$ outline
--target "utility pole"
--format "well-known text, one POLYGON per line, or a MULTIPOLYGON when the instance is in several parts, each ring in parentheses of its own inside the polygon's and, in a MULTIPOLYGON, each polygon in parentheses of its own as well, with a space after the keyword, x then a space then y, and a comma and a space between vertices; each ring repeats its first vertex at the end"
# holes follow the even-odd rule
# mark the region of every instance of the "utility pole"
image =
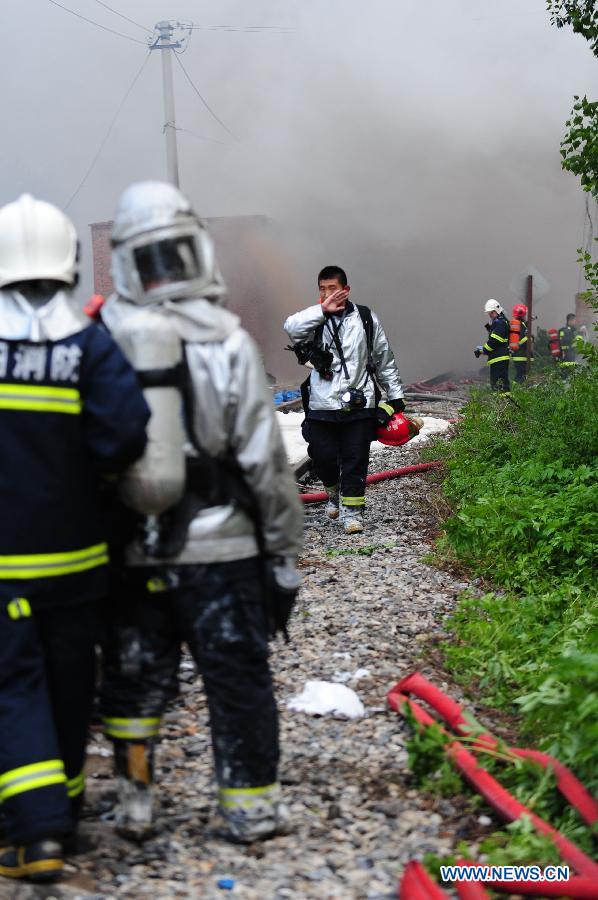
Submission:
POLYGON ((532 333, 533 316, 532 315, 533 291, 533 275, 529 274, 527 277, 526 292, 526 304, 528 309, 527 328, 527 335, 528 339, 526 343, 526 374, 529 375, 531 369, 532 347, 533 338, 532 333))
POLYGON ((178 189, 179 185, 179 175, 173 83, 171 51, 181 48, 181 43, 173 39, 173 34, 177 23, 166 21, 161 21, 154 26, 159 35, 149 49, 162 51, 163 96, 164 100, 164 113, 165 119, 164 130, 166 141, 166 147, 168 178, 178 189))

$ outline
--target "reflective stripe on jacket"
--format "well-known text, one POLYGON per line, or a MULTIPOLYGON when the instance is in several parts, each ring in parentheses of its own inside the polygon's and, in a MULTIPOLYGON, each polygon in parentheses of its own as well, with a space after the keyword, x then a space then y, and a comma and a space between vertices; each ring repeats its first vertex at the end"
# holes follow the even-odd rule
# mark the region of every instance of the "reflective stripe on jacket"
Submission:
MULTIPOLYGON (((55 341, 0 339, 0 497, 0 600, 23 596, 37 606, 53 603, 62 594, 61 603, 86 602, 106 592, 108 552, 98 489, 101 475, 117 473, 133 462, 143 451, 148 410, 134 372, 110 336, 93 324, 55 341), (69 578, 68 585, 56 586, 64 578, 69 578)), ((0 314, 4 296, 0 291, 0 314)))
POLYGON ((510 360, 509 347, 509 343, 510 325, 505 315, 501 313, 492 322, 486 343, 483 346, 483 352, 488 358, 488 366, 498 362, 510 360))
POLYGON ((559 340, 562 353, 562 361, 569 362, 575 362, 577 358, 577 354, 574 348, 574 344, 577 334, 577 330, 570 326, 565 326, 559 329, 559 340))
MULTIPOLYGON (((514 362, 527 362, 527 346, 528 342, 527 325, 522 319, 521 326, 519 348, 515 355, 512 358, 514 362)), ((532 359, 533 355, 529 358, 532 359)), ((533 353, 533 347, 532 349, 532 355, 533 353)))

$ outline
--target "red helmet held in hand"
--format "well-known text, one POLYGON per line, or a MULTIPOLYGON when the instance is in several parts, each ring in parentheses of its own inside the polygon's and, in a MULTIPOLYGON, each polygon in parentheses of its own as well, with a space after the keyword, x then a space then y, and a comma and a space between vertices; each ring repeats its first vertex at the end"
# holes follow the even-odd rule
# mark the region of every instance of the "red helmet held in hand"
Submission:
POLYGON ((393 415, 389 420, 386 425, 378 427, 377 432, 377 440, 385 445, 396 446, 400 446, 406 443, 418 434, 423 424, 422 420, 407 417, 401 411, 393 415))
POLYGON ((528 314, 528 307, 524 304, 520 303, 513 306, 512 313, 512 317, 522 320, 526 319, 528 314))

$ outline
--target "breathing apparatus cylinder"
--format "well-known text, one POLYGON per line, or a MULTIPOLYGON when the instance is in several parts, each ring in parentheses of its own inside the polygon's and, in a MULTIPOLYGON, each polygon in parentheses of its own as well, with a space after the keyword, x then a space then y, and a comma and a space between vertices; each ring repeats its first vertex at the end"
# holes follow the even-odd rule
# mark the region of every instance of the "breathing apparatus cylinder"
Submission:
POLYGON ((519 350, 521 334, 521 320, 515 317, 510 320, 509 344, 509 348, 514 354, 519 350))
POLYGON ((551 354, 555 359, 561 359, 562 353, 558 331, 555 327, 547 330, 549 346, 551 354))
POLYGON ((183 352, 181 339, 168 319, 159 313, 144 309, 126 318, 113 329, 113 335, 140 378, 146 400, 152 412, 148 427, 148 442, 143 456, 127 470, 120 484, 120 494, 124 503, 138 513, 157 516, 177 503, 182 497, 185 487, 185 462, 184 445, 187 440, 184 425, 181 387, 183 352))

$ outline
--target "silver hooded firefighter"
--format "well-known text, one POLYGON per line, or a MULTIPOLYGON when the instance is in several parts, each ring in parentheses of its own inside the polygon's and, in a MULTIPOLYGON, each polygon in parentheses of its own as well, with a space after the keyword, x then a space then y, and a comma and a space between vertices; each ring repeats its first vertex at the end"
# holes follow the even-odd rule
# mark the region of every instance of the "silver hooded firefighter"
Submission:
MULTIPOLYGON (((217 267, 211 237, 182 194, 170 185, 158 182, 145 182, 132 185, 124 192, 116 212, 113 231, 113 278, 116 290, 103 307, 101 318, 117 339, 126 331, 129 337, 121 342, 124 350, 135 362, 134 335, 137 322, 141 329, 149 311, 164 322, 165 333, 178 333, 183 349, 181 367, 186 387, 179 409, 188 437, 183 449, 188 460, 203 454, 225 467, 232 458, 251 495, 255 514, 233 498, 198 510, 189 523, 182 546, 173 556, 157 560, 147 553, 147 546, 139 539, 127 548, 127 565, 211 563, 251 558, 261 551, 270 556, 295 557, 301 548, 303 515, 286 456, 257 346, 240 325, 238 317, 221 306, 226 290, 217 267)), ((156 422, 157 440, 172 441, 172 422, 166 417, 163 424, 156 422)), ((165 364, 156 358, 156 370, 165 364)))

